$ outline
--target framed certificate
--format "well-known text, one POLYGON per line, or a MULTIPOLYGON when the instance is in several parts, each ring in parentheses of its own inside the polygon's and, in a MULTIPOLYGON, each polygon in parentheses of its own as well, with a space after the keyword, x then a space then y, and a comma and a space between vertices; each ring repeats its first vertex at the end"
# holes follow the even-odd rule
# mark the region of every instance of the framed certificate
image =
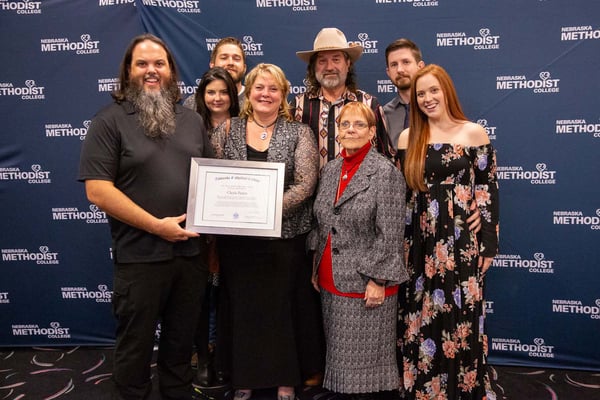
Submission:
POLYGON ((284 163, 227 160, 200 158, 192 158, 187 208, 186 229, 202 233, 249 236, 281 237, 282 204, 285 167, 284 163))

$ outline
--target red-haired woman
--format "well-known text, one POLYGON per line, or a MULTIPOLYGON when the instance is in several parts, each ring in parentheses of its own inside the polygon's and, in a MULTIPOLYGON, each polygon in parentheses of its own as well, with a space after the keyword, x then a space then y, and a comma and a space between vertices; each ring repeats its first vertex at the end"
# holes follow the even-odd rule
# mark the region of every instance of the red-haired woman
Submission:
POLYGON ((484 276, 498 250, 498 189, 496 175, 496 154, 483 127, 467 120, 461 109, 452 80, 443 68, 432 64, 418 71, 414 78, 411 89, 411 104, 410 127, 401 133, 399 144, 401 164, 409 190, 405 239, 409 279, 402 312, 406 331, 398 333, 403 340, 404 386, 408 399, 495 399, 486 370, 487 339, 484 333, 484 276), (476 202, 481 215, 482 228, 477 235, 468 229, 467 219, 471 213, 469 206, 473 198, 476 202))

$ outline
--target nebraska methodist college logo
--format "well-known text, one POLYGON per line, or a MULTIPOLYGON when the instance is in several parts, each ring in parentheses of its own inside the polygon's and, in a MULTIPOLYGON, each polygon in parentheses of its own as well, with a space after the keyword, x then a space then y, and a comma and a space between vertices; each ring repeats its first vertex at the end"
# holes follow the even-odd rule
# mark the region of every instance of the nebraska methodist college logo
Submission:
POLYGON ((117 6, 129 4, 133 4, 134 6, 135 0, 99 0, 99 5, 100 7, 105 6, 117 6))
POLYGON ((490 140, 494 140, 497 139, 496 132, 496 127, 494 126, 490 126, 488 123, 487 119, 478 119, 477 122, 480 125, 484 128, 490 140))
POLYGON ((584 305, 581 300, 574 300, 552 299, 552 312, 557 313, 575 314, 588 316, 592 319, 600 319, 600 299, 596 299, 594 305, 584 305))
POLYGON ((390 79, 379 79, 381 80, 377 80, 377 93, 381 94, 382 93, 397 93, 397 90, 395 86, 390 79))
POLYGON ((74 127, 69 123, 53 123, 45 124, 45 137, 77 137, 81 140, 85 139, 88 129, 91 123, 91 120, 84 120, 81 127, 74 127))
POLYGON ((51 252, 48 246, 39 246, 39 252, 30 252, 26 249, 1 249, 2 261, 7 262, 21 262, 34 261, 38 264, 59 264, 58 256, 58 252, 51 252))
POLYGON ((94 204, 90 204, 89 211, 81 211, 76 207, 58 207, 52 208, 52 220, 57 221, 85 221, 85 223, 90 224, 108 223, 108 219, 106 213, 101 210, 94 204))
POLYGON ((249 35, 245 35, 247 36, 243 36, 242 47, 246 56, 263 56, 264 54, 262 49, 263 43, 255 42, 253 37, 249 35))
POLYGON ((359 41, 350 41, 349 44, 352 45, 361 45, 363 48, 363 54, 367 54, 371 53, 372 54, 378 53, 378 49, 377 46, 378 40, 372 40, 367 33, 362 32, 357 35, 359 41))
POLYGON ((32 164, 31 167, 31 171, 21 171, 18 167, 14 167, 0 168, 0 181, 4 180, 9 181, 25 181, 30 184, 51 184, 50 171, 44 171, 40 164, 32 164))
POLYGON ((72 300, 93 300, 99 303, 107 303, 111 302, 112 298, 112 291, 108 290, 108 286, 104 284, 100 284, 97 288, 99 290, 90 290, 86 287, 62 287, 61 290, 62 298, 72 300))
POLYGON ((42 2, 40 1, 20 0, 22 1, 10 1, 2 0, 0 3, 0 11, 12 11, 22 15, 40 14, 42 13, 41 6, 42 2))
POLYGON ((199 83, 200 79, 196 79, 196 85, 188 85, 183 81, 179 81, 178 84, 179 89, 182 95, 185 97, 192 95, 196 93, 198 83, 199 83))
POLYGON ((485 304, 484 311, 486 315, 495 313, 494 312, 494 304, 495 302, 488 299, 489 300, 484 300, 484 306, 485 304))
POLYGON ((285 7, 297 12, 310 11, 317 11, 316 0, 256 0, 256 8, 281 8, 285 7))
POLYGON ((303 85, 294 85, 290 82, 288 80, 288 82, 290 86, 290 94, 295 95, 301 94, 306 92, 306 88, 308 85, 307 79, 303 79, 302 84, 303 85))
POLYGON ((540 337, 533 339, 533 343, 522 343, 520 339, 512 338, 491 338, 492 346, 492 350, 513 353, 523 353, 532 358, 554 358, 553 350, 555 346, 548 345, 543 338, 540 337))
MULTIPOLYGON (((245 35, 242 39, 241 43, 243 51, 246 56, 264 56, 263 43, 255 42, 253 36, 249 35, 245 35)), ((206 38, 205 40, 207 47, 208 52, 211 53, 213 52, 216 45, 222 38, 206 38)))
POLYGON ((556 184, 556 171, 549 169, 546 163, 537 163, 534 170, 526 170, 521 166, 497 166, 497 179, 516 181, 523 180, 528 181, 533 185, 552 185, 556 184))
POLYGON ((562 27, 561 32, 561 41, 572 41, 589 40, 600 39, 600 29, 594 29, 590 25, 586 26, 576 26, 562 27))
POLYGON ((533 258, 522 258, 521 255, 515 254, 499 254, 493 259, 492 266, 496 268, 518 269, 526 271, 530 273, 554 274, 554 260, 547 259, 543 252, 538 252, 533 254, 533 258))
POLYGON ((437 0, 422 1, 418 0, 375 0, 376 5, 377 4, 410 4, 414 7, 435 7, 439 5, 437 0))
POLYGON ((559 93, 559 86, 560 79, 552 79, 550 72, 545 71, 539 73, 539 79, 527 79, 524 75, 510 76, 497 76, 496 81, 496 90, 519 90, 530 89, 534 93, 559 93))
POLYGON ((201 13, 198 0, 142 0, 142 4, 145 6, 165 8, 174 9, 179 13, 201 13))
POLYGON ((34 80, 30 79, 25 81, 25 86, 16 86, 9 82, 0 82, 0 96, 19 96, 23 100, 41 100, 45 99, 45 93, 44 95, 45 86, 38 86, 34 80))
POLYGON ((436 38, 437 38, 436 43, 437 47, 471 47, 475 50, 494 50, 499 49, 499 35, 492 35, 489 28, 481 28, 479 31, 479 36, 469 36, 464 32, 453 32, 437 33, 436 38))
POLYGON ((585 215, 582 211, 578 210, 564 211, 553 211, 553 225, 574 225, 589 226, 591 230, 600 230, 600 208, 595 210, 596 215, 585 215))
POLYGON ((597 138, 600 137, 600 123, 589 123, 584 119, 571 119, 567 120, 556 120, 556 134, 587 134, 592 135, 597 138))
POLYGON ((99 78, 98 81, 98 92, 100 93, 107 92, 111 93, 115 91, 118 91, 120 87, 120 83, 119 78, 99 78))
POLYGON ((71 337, 70 332, 70 328, 62 327, 59 322, 51 322, 49 327, 41 327, 36 324, 22 324, 12 325, 12 332, 13 336, 41 336, 45 337, 49 339, 68 339, 71 337))
POLYGON ((49 38, 40 40, 42 52, 65 52, 70 51, 80 55, 89 54, 95 54, 100 53, 99 44, 100 42, 96 40, 92 40, 90 34, 82 34, 80 37, 80 41, 70 41, 66 38, 49 38))

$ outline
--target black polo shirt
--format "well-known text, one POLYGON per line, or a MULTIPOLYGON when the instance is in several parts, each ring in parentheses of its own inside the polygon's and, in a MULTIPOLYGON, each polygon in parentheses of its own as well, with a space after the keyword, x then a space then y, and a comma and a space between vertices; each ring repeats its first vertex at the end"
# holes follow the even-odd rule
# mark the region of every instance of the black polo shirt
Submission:
MULTIPOLYGON (((169 137, 157 138, 150 138, 146 136, 138 121, 138 116, 132 104, 126 101, 119 104, 113 103, 102 109, 93 119, 83 144, 80 163, 79 180, 106 180, 114 182, 115 186, 139 206, 158 218, 180 215, 186 213, 191 157, 212 157, 212 149, 201 117, 191 110, 176 104, 176 132, 169 137)), ((113 245, 114 259, 119 263, 167 261, 176 256, 192 256, 200 253, 200 240, 196 238, 185 241, 173 243, 119 221, 109 216, 113 245)))

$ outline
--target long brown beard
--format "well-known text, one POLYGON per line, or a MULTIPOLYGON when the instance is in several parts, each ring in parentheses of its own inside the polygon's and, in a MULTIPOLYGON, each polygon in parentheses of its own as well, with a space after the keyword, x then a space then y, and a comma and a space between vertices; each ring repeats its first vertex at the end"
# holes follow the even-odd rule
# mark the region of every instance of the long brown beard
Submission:
POLYGON ((169 90, 162 87, 159 92, 152 91, 148 92, 138 85, 132 83, 125 91, 126 97, 134 106, 138 114, 140 124, 143 128, 146 135, 152 138, 167 137, 174 134, 176 125, 175 121, 174 100, 169 90))

